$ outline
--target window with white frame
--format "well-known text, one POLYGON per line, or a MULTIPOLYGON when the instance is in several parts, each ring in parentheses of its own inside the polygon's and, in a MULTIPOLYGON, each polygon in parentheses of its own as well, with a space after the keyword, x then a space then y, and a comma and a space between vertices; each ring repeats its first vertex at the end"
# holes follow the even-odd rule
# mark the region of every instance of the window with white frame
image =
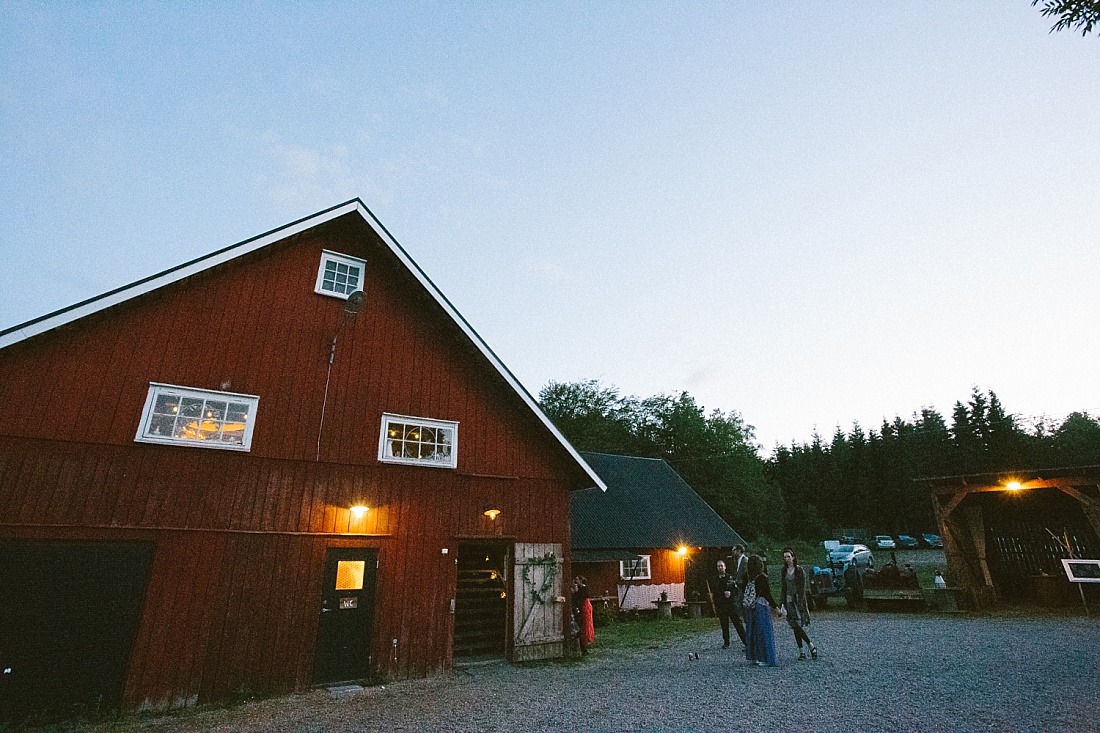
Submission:
POLYGON ((190 388, 158 383, 150 383, 149 391, 135 441, 142 442, 181 445, 247 451, 250 447, 259 396, 190 388))
POLYGON ((457 467, 457 422, 445 421, 385 413, 382 420, 379 454, 379 461, 449 468, 457 467))
POLYGON ((324 250, 322 256, 315 287, 315 292, 345 299, 354 292, 362 289, 365 261, 346 255, 324 250))
POLYGON ((643 555, 636 559, 620 561, 620 578, 626 580, 646 580, 651 579, 650 568, 650 555, 643 555))

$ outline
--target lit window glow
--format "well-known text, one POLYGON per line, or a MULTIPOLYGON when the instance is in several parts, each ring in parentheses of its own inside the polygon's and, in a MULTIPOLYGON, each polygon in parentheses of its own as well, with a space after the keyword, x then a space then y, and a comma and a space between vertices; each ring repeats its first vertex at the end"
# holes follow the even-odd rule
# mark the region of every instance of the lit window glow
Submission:
POLYGON ((249 450, 255 413, 260 397, 155 383, 151 384, 135 441, 144 442, 194 445, 204 447, 240 450, 249 450))
POLYGON ((384 414, 379 449, 379 460, 384 462, 413 464, 449 468, 457 467, 457 422, 389 414, 384 414))

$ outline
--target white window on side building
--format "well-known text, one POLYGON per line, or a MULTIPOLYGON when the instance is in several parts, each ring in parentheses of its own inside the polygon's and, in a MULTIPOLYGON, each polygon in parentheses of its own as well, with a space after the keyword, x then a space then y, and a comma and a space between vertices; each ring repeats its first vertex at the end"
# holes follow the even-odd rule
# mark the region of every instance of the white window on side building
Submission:
POLYGON ((383 462, 450 468, 457 467, 457 422, 437 420, 384 413, 382 420, 379 448, 379 460, 383 462))
POLYGON ((647 580, 651 579, 650 566, 650 555, 642 555, 638 559, 632 560, 620 560, 620 578, 626 580, 647 580))
POLYGON ((141 442, 180 445, 246 451, 250 448, 259 396, 198 389, 158 383, 150 383, 149 391, 135 440, 141 442))

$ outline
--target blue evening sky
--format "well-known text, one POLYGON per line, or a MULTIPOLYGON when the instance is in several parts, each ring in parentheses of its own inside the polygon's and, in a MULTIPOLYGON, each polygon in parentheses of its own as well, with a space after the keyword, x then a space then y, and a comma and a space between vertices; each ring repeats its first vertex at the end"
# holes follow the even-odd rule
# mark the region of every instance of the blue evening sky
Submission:
POLYGON ((738 410, 765 448, 860 423, 866 429, 931 405, 946 413, 977 384, 1024 418, 1100 408, 1100 221, 1100 38, 1054 32, 1028 1, 889 3, 596 2, 236 3, 0 2, 0 330, 358 196, 368 205, 533 394, 549 380, 597 379, 638 396, 687 390, 709 409, 738 410))

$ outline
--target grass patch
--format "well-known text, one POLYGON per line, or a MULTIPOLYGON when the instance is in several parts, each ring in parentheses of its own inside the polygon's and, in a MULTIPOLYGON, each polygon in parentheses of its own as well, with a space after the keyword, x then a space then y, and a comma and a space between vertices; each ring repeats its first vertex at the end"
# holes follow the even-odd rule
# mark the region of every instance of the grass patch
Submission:
POLYGON ((702 633, 713 632, 718 629, 718 620, 713 618, 693 619, 674 618, 670 619, 647 619, 641 618, 633 621, 621 622, 601 629, 597 636, 596 643, 602 650, 653 648, 696 636, 702 633))

